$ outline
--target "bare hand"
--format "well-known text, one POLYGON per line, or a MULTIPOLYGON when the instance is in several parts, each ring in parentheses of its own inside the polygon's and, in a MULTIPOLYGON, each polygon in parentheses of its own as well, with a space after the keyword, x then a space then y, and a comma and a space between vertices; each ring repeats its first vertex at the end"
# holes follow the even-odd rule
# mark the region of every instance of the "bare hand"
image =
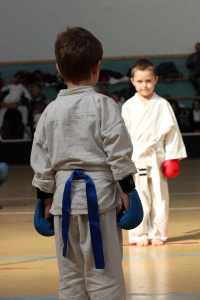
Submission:
POLYGON ((122 201, 124 205, 126 211, 128 211, 130 208, 130 198, 128 194, 126 193, 124 193, 124 195, 122 199, 122 201))
POLYGON ((49 211, 51 208, 53 202, 53 198, 47 198, 49 199, 45 199, 43 200, 45 208, 45 217, 46 219, 52 216, 52 215, 49 211))

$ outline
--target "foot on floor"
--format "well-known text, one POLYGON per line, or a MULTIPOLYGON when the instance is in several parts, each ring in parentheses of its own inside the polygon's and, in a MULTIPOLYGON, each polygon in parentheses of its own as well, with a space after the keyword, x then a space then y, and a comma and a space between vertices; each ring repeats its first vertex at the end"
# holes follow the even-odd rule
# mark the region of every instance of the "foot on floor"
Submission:
POLYGON ((140 241, 137 243, 137 246, 148 246, 149 244, 149 240, 148 239, 144 239, 140 241))
POLYGON ((152 239, 151 244, 154 246, 160 246, 164 244, 164 242, 162 240, 158 239, 152 239))

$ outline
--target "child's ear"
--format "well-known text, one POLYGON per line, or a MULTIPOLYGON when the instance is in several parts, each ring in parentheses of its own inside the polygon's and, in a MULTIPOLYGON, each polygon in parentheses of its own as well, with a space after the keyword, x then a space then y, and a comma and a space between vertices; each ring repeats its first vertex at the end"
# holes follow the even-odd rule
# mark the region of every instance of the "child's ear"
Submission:
POLYGON ((134 86, 135 86, 134 82, 134 78, 131 78, 131 81, 134 86))
POLYGON ((93 74, 96 75, 98 74, 100 70, 101 64, 102 61, 100 59, 97 64, 94 66, 93 70, 93 74))
POLYGON ((159 79, 158 75, 157 77, 156 75, 156 84, 159 79))
POLYGON ((57 63, 56 62, 56 66, 57 70, 62 77, 63 77, 60 71, 57 63))

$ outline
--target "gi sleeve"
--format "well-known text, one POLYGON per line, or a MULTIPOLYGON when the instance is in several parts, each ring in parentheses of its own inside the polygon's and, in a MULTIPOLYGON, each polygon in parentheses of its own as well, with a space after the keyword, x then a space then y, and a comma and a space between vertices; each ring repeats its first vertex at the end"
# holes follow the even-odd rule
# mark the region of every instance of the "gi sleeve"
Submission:
POLYGON ((169 116, 169 121, 172 125, 170 126, 170 130, 166 133, 164 141, 166 156, 165 160, 177 159, 179 160, 183 159, 187 157, 187 155, 184 143, 179 128, 176 118, 170 104, 167 105, 169 116))
POLYGON ((107 107, 108 111, 104 110, 104 115, 102 119, 102 131, 104 150, 107 155, 106 161, 110 166, 114 179, 117 181, 128 175, 137 173, 135 165, 131 160, 132 153, 133 149, 131 141, 123 120, 120 113, 118 106, 113 102, 113 104, 109 102, 107 107))
POLYGON ((45 124, 46 114, 47 110, 45 110, 42 115, 40 119, 35 133, 32 147, 31 158, 31 167, 32 167, 35 174, 32 182, 33 186, 37 187, 40 191, 47 193, 54 193, 55 187, 55 172, 51 164, 50 157, 48 151, 48 147, 46 139, 46 135, 45 124))

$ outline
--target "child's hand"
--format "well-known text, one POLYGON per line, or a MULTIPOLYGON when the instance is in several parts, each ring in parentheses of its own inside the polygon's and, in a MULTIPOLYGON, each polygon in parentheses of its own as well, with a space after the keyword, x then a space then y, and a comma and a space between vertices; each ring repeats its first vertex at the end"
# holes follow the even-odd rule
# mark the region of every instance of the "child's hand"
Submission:
POLYGON ((122 201, 124 205, 126 211, 128 211, 130 208, 130 198, 128 194, 126 193, 124 193, 124 195, 122 199, 122 201))
POLYGON ((175 160, 167 160, 162 164, 161 169, 162 170, 163 170, 164 175, 169 178, 174 178, 178 176, 180 172, 180 169, 179 164, 177 159, 173 159, 175 160))
POLYGON ((45 217, 46 219, 52 216, 51 212, 50 214, 49 211, 51 208, 53 200, 53 196, 52 198, 45 199, 43 200, 45 208, 45 217))
POLYGON ((9 108, 13 109, 17 109, 17 104, 18 103, 14 102, 9 104, 9 108))

